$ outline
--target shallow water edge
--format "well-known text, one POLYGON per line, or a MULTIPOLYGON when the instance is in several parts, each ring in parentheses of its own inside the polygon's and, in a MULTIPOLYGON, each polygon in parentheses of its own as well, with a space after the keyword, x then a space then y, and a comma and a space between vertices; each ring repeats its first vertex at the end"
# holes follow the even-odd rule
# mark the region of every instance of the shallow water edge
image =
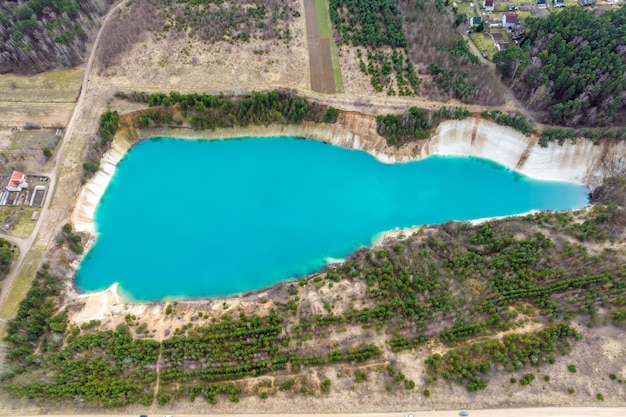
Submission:
MULTIPOLYGON (((477 156, 492 160, 530 177, 542 179, 560 180, 593 185, 605 175, 610 175, 612 170, 602 166, 602 160, 597 157, 603 146, 595 146, 586 141, 562 146, 551 144, 546 148, 539 147, 533 138, 526 137, 512 129, 479 119, 443 122, 431 140, 417 142, 398 148, 389 147, 384 139, 375 133, 375 124, 370 116, 362 115, 361 125, 348 129, 346 123, 334 125, 317 124, 289 125, 227 129, 212 131, 196 131, 189 129, 172 129, 144 130, 118 135, 102 159, 100 171, 81 190, 71 217, 71 221, 76 231, 90 234, 90 239, 86 249, 86 253, 96 237, 94 217, 99 202, 114 174, 116 166, 136 141, 155 136, 169 136, 184 139, 218 139, 251 136, 293 136, 307 137, 345 147, 364 150, 384 162, 405 162, 422 159, 431 155, 452 155, 477 156)), ((395 237, 412 234, 413 230, 401 229, 387 232, 374 241, 373 246, 386 237, 395 237)), ((130 301, 125 294, 124 299, 130 301)))

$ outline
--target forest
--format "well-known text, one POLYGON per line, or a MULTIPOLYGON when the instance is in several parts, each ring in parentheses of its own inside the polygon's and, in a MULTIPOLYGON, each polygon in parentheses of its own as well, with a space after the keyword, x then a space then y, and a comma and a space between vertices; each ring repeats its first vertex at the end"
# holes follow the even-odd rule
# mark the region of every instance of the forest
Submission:
POLYGON ((0 279, 3 279, 9 271, 14 255, 14 248, 12 243, 4 239, 0 239, 0 279))
POLYGON ((80 1, 74 0, 29 0, 25 1, 8 0, 0 2, 0 73, 11 72, 25 74, 31 74, 48 70, 76 66, 83 62, 86 44, 90 32, 97 27, 99 17, 105 14, 112 0, 99 1, 91 0, 80 1))
MULTIPOLYGON (((430 393, 446 384, 463 384, 469 391, 484 391, 493 372, 509 372, 522 385, 532 383, 537 368, 547 375, 554 363, 580 341, 581 334, 570 326, 571 321, 626 325, 626 271, 621 250, 587 251, 584 242, 602 243, 622 238, 626 220, 626 177, 608 178, 596 194, 593 209, 577 212, 540 212, 521 217, 493 221, 476 226, 453 222, 426 228, 405 240, 391 241, 373 249, 361 249, 325 274, 284 284, 281 294, 265 314, 225 313, 218 318, 202 311, 160 342, 151 339, 153 334, 141 318, 128 315, 124 323, 111 330, 100 330, 97 320, 77 326, 68 323, 65 309, 59 309, 61 281, 44 264, 7 331, 9 370, 2 375, 2 388, 20 397, 74 401, 78 398, 96 406, 113 407, 137 403, 147 406, 156 401, 160 405, 203 397, 212 405, 223 399, 236 402, 244 395, 258 395, 262 400, 281 391, 323 395, 331 389, 330 381, 313 384, 303 378, 302 369, 338 365, 355 378, 355 384, 367 379, 368 372, 381 372, 389 393, 415 388, 416 382, 405 378, 401 368, 383 359, 383 353, 413 349, 430 341, 450 349, 426 357, 424 381, 430 393), (343 310, 333 310, 334 286, 343 281, 364 283, 362 294, 343 310), (384 343, 370 344, 358 338, 329 343, 328 334, 340 334, 351 328, 371 329, 384 336, 384 343), (328 308, 322 315, 305 308, 304 287, 316 292, 328 308), (531 317, 540 329, 523 333, 516 332, 521 316, 531 317), (239 380, 271 374, 274 379, 257 379, 253 389, 239 380), (500 331, 509 331, 501 341, 493 336, 500 331)), ((168 303, 165 315, 176 315, 177 305, 168 303)))
POLYGON ((576 7, 568 7, 560 12, 551 14, 545 18, 530 18, 526 20, 528 37, 521 47, 498 52, 494 57, 494 62, 503 77, 520 98, 532 109, 538 112, 544 122, 574 127, 581 126, 624 125, 626 105, 626 48, 626 9, 622 7, 599 14, 593 11, 576 7))
POLYGON ((298 97, 288 92, 278 91, 254 92, 248 95, 233 97, 223 95, 193 94, 181 94, 174 92, 167 94, 162 93, 146 94, 142 93, 118 94, 119 97, 147 103, 151 107, 162 107, 155 111, 149 110, 138 114, 136 122, 138 127, 157 127, 167 125, 182 125, 183 121, 179 118, 174 118, 168 108, 176 107, 180 114, 191 127, 198 129, 210 129, 252 125, 268 125, 273 123, 292 124, 298 124, 304 121, 325 122, 335 122, 337 115, 337 110, 327 106, 309 102, 306 98, 298 97))
POLYGON ((503 105, 505 89, 494 74, 486 69, 471 52, 468 46, 457 31, 460 23, 454 9, 453 2, 439 0, 435 1, 425 0, 398 0, 397 7, 404 19, 403 31, 407 44, 407 54, 413 64, 423 66, 426 71, 433 76, 432 81, 422 83, 420 93, 436 100, 445 101, 454 98, 464 103, 473 103, 492 106, 503 105))

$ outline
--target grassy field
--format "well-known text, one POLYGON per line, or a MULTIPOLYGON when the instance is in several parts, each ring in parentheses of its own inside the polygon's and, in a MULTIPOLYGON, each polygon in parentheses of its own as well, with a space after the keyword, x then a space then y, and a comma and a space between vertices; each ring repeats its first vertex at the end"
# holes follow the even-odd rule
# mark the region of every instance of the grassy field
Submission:
POLYGON ((469 36, 471 40, 476 46, 480 51, 487 50, 489 54, 487 59, 491 60, 496 52, 497 52, 493 41, 491 37, 487 37, 482 33, 470 33, 469 36))
POLYGON ((39 102, 75 102, 78 95, 84 72, 81 68, 74 68, 63 70, 46 72, 33 76, 22 76, 11 74, 0 74, 0 101, 16 101, 39 102))
POLYGON ((24 127, 27 123, 47 127, 63 127, 69 119, 79 93, 84 72, 82 68, 74 68, 72 69, 46 72, 33 76, 21 76, 10 74, 0 74, 0 126, 15 127, 24 127))
POLYGON ((333 37, 328 10, 328 4, 327 0, 315 0, 315 4, 319 34, 321 39, 330 39, 331 58, 333 70, 333 76, 337 93, 343 93, 344 88, 338 54, 338 49, 333 37))
MULTIPOLYGON (((19 272, 4 303, 0 307, 0 316, 4 318, 11 318, 15 317, 19 304, 24 298, 31 286, 32 281, 43 257, 43 250, 39 247, 33 246, 28 253, 20 271, 19 272)), ((4 338, 4 329, 3 326, 0 330, 0 337, 4 338)))
POLYGON ((12 207, 4 206, 0 208, 0 221, 3 221, 11 216, 17 216, 18 220, 13 223, 13 228, 7 232, 8 235, 26 239, 32 232, 37 222, 30 220, 34 211, 41 211, 41 208, 35 207, 12 207))

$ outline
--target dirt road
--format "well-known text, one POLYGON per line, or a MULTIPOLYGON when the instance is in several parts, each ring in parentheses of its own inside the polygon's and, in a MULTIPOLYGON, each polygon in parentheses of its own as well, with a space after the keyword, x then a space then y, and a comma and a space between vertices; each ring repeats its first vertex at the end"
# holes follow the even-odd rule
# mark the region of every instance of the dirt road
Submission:
MULTIPOLYGON (((29 251, 37 237, 42 224, 46 224, 48 211, 55 192, 60 164, 63 159, 63 152, 67 143, 70 141, 74 132, 74 123, 82 108, 96 51, 106 24, 115 11, 128 2, 128 0, 122 0, 108 12, 103 21, 92 46, 85 70, 79 96, 61 142, 52 171, 44 174, 50 178, 49 189, 43 206, 41 212, 39 220, 30 236, 26 239, 19 239, 13 238, 9 240, 17 244, 20 248, 20 255, 5 280, 0 293, 0 307, 4 304, 13 286, 14 281, 22 267, 29 251)), ((9 319, 13 317, 0 317, 0 319, 9 319)), ((0 321, 0 325, 4 325, 4 321, 0 321)))
MULTIPOLYGON (((626 407, 584 407, 576 408, 545 407, 541 408, 499 409, 468 410, 468 416, 473 417, 619 417, 626 415, 626 407)), ((368 413, 360 413, 348 414, 344 413, 328 414, 237 414, 238 417, 286 417, 290 416, 305 417, 406 417, 408 413, 416 417, 450 417, 459 416, 459 410, 418 411, 418 413, 408 410, 404 412, 368 413)), ((223 417, 225 414, 176 414, 175 417, 223 417)), ((48 415, 52 417, 83 417, 80 415, 57 415, 59 416, 48 415)), ((107 414, 108 417, 136 417, 136 415, 120 415, 116 416, 107 414)), ((89 417, 92 415, 82 415, 85 417, 89 417)), ((37 417, 35 416, 22 416, 25 417, 37 417)))

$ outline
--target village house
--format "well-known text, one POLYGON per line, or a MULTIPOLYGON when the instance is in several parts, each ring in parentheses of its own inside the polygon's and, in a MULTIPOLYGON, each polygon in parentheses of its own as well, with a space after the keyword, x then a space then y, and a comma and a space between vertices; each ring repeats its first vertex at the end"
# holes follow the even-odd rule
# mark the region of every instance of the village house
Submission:
POLYGON ((7 191, 21 191, 28 186, 26 179, 26 175, 18 171, 13 171, 13 172, 6 187, 5 187, 7 191))
POLYGON ((484 0, 483 5, 484 10, 487 11, 493 11, 494 9, 494 0, 484 0))
POLYGON ((517 14, 515 13, 505 13, 502 18, 502 25, 504 28, 508 28, 510 29, 514 28, 517 22, 517 14))
POLYGON ((539 8, 547 8, 547 0, 536 0, 536 6, 539 8))
POLYGON ((566 7, 565 1, 563 0, 553 0, 553 4, 555 8, 559 8, 566 7))

